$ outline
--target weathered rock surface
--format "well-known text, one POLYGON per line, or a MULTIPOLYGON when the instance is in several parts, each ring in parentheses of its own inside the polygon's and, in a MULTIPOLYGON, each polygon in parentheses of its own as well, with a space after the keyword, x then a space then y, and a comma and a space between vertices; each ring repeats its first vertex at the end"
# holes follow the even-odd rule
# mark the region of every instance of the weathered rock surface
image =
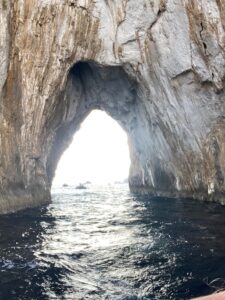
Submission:
POLYGON ((225 31, 225 5, 223 0, 48 0, 0 0, 0 210, 0 214, 45 203, 50 202, 50 187, 58 159, 69 143, 72 136, 82 121, 92 109, 102 109, 116 119, 128 133, 132 163, 130 174, 130 185, 132 189, 146 190, 159 195, 190 197, 201 199, 218 201, 225 204, 225 31))

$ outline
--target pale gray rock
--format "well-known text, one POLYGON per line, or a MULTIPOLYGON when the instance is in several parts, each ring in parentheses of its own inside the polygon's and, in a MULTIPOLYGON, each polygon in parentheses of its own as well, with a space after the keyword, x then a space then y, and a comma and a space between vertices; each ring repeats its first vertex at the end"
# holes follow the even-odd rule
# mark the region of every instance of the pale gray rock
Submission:
POLYGON ((7 77, 7 71, 9 60, 9 10, 9 5, 8 1, 3 1, 1 2, 0 3, 0 26, 1 30, 0 37, 0 92, 1 94, 2 90, 4 84, 7 77))
POLYGON ((141 0, 41 0, 16 0, 12 1, 0 0, 0 120, 0 214, 50 202, 51 184, 59 158, 71 141, 73 135, 87 115, 94 109, 104 110, 116 120, 127 132, 132 162, 129 181, 131 189, 164 196, 188 197, 225 204, 225 110, 224 104, 225 52, 225 5, 223 0, 154 0, 149 1, 141 0))

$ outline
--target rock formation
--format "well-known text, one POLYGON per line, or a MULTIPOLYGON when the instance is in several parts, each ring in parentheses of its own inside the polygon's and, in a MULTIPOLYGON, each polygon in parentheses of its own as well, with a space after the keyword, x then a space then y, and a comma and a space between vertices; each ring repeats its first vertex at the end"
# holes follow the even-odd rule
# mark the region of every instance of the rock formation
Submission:
POLYGON ((130 185, 133 190, 144 190, 157 195, 197 198, 225 203, 225 70, 225 4, 224 0, 46 0, 0 0, 0 210, 0 214, 50 202, 51 184, 57 162, 81 123, 92 109, 102 109, 118 121, 128 134, 131 156, 130 185))

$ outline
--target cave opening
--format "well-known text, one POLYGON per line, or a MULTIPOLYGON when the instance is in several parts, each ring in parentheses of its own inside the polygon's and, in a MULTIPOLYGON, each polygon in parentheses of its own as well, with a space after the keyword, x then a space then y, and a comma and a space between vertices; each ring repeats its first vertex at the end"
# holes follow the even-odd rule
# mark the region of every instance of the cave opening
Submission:
POLYGON ((101 110, 93 110, 87 117, 82 124, 80 129, 74 136, 71 144, 65 151, 61 157, 58 164, 53 182, 53 188, 65 185, 74 186, 84 183, 102 184, 125 183, 127 182, 129 172, 130 162, 129 150, 127 140, 127 136, 125 132, 118 123, 101 110))
MULTIPOLYGON (((137 159, 137 151, 141 151, 142 140, 144 135, 139 133, 140 130, 144 132, 140 125, 144 123, 140 116, 140 105, 138 105, 137 86, 137 82, 127 73, 126 66, 106 66, 91 62, 77 62, 71 69, 68 75, 64 91, 59 94, 57 102, 46 126, 47 128, 51 128, 51 136, 47 158, 47 174, 50 186, 60 181, 61 184, 74 181, 65 177, 66 172, 65 168, 59 166, 63 175, 59 176, 60 171, 57 170, 57 165, 64 152, 68 148, 72 141, 74 135, 79 129, 84 120, 90 115, 103 113, 114 120, 109 122, 115 122, 122 128, 117 129, 118 138, 114 137, 114 145, 111 150, 104 150, 108 153, 107 160, 102 164, 106 166, 111 164, 111 176, 109 171, 104 170, 101 172, 98 165, 90 168, 108 176, 99 175, 98 182, 101 176, 106 181, 121 181, 127 179, 129 172, 129 185, 131 178, 131 173, 134 184, 143 184, 142 176, 143 170, 140 163, 137 159), (122 175, 119 177, 119 170, 115 171, 118 164, 123 170, 122 175), (117 151, 117 161, 112 165, 117 151), (121 129, 123 133, 124 138, 121 138, 121 129), (134 164, 135 173, 131 170, 134 164), (58 180, 60 176, 63 180, 58 180)), ((107 145, 112 145, 110 130, 103 121, 100 127, 105 128, 105 138, 107 145)), ((92 145, 84 146, 83 151, 87 148, 90 152, 86 154, 86 161, 91 155, 91 150, 94 146, 94 141, 92 145)), ((88 176, 84 175, 79 181, 89 181, 88 176)), ((92 160, 89 165, 97 162, 93 154, 92 160)), ((75 142, 74 144, 74 158, 78 159, 79 155, 75 154, 75 142)), ((72 166, 68 163, 68 170, 72 166)), ((146 159, 142 154, 141 159, 146 159)), ((85 143, 89 143, 87 137, 85 143)), ((94 174, 90 180, 94 180, 94 174)), ((94 131, 91 136, 94 137, 94 131)), ((74 169, 73 177, 76 171, 74 169)), ((74 140, 77 139, 75 134, 74 140)), ((106 155, 102 154, 102 158, 106 155)), ((68 150, 69 153, 73 150, 68 150)), ((82 132, 81 130, 78 137, 82 132)))

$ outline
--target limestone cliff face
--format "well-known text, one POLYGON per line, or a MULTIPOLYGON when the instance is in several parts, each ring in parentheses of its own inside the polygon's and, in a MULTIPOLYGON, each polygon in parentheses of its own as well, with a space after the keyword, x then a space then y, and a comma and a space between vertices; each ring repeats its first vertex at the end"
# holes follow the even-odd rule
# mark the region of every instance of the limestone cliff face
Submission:
POLYGON ((59 0, 0 0, 0 214, 44 203, 50 201, 50 188, 57 162, 80 124, 92 109, 102 109, 118 121, 128 134, 132 161, 130 173, 130 185, 132 189, 141 189, 160 195, 190 197, 225 202, 225 5, 223 0, 59 0))

